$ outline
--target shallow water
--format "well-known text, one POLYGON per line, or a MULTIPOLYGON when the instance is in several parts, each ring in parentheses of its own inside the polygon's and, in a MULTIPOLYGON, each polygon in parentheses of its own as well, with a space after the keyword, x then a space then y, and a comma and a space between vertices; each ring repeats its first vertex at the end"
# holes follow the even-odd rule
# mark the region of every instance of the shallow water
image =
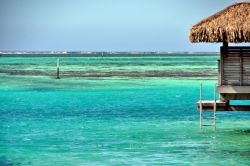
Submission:
POLYGON ((173 56, 151 57, 125 57, 89 57, 61 58, 62 79, 58 80, 54 78, 56 57, 22 57, 0 58, 0 165, 112 165, 242 165, 250 165, 249 157, 250 153, 250 113, 218 113, 218 122, 216 132, 210 126, 202 130, 199 129, 199 114, 196 110, 195 102, 199 99, 199 83, 204 82, 204 98, 212 98, 213 87, 216 82, 215 77, 218 56, 173 56), (162 70, 164 74, 153 76, 149 74, 152 70, 155 74, 162 70), (137 72, 145 74, 139 77, 133 74, 137 72), (25 70, 32 71, 33 73, 25 72, 25 70), (98 76, 92 71, 97 71, 98 76))

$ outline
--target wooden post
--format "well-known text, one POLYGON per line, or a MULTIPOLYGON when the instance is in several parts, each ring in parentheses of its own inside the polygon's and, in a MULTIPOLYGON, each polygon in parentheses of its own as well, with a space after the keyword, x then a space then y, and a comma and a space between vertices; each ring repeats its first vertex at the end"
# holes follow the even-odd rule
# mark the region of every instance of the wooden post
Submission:
POLYGON ((219 59, 217 60, 218 64, 217 63, 218 67, 218 76, 217 74, 218 78, 218 84, 220 87, 221 83, 221 60, 219 59))
POLYGON ((202 82, 200 85, 200 129, 202 129, 202 82))
POLYGON ((224 84, 224 67, 223 63, 224 65, 225 48, 223 47, 221 47, 220 52, 221 52, 220 55, 220 65, 219 63, 220 67, 220 74, 219 72, 220 77, 219 84, 220 86, 224 84))
POLYGON ((228 46, 228 42, 223 41, 225 42, 223 42, 223 47, 227 48, 228 46))
POLYGON ((60 61, 58 57, 57 62, 57 67, 56 78, 59 79, 60 79, 60 61))
POLYGON ((219 84, 220 86, 225 84, 224 79, 224 57, 226 57, 228 53, 227 54, 228 50, 228 42, 224 41, 220 51, 221 51, 220 56, 220 74, 219 72, 220 76, 220 80, 219 84))
POLYGON ((214 129, 216 129, 216 88, 217 88, 215 83, 214 90, 214 129))
POLYGON ((240 86, 243 86, 243 62, 242 53, 242 49, 240 49, 240 86))

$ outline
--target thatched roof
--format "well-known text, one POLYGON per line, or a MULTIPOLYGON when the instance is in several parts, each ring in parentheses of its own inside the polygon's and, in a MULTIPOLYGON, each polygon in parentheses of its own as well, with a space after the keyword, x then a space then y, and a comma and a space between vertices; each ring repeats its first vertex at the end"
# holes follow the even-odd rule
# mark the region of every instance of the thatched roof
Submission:
POLYGON ((241 2, 243 3, 238 3, 234 4, 219 12, 203 20, 191 28, 189 38, 191 42, 227 42, 231 43, 250 42, 250 2, 241 2))

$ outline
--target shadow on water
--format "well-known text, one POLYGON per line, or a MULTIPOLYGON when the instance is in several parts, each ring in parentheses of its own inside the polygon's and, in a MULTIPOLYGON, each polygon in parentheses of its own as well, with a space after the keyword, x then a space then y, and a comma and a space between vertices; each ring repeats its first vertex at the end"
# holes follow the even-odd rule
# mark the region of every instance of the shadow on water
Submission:
POLYGON ((250 129, 234 129, 236 130, 232 130, 227 133, 234 136, 250 136, 250 129))
POLYGON ((0 157, 0 166, 18 166, 22 164, 20 163, 14 163, 9 160, 5 157, 1 156, 3 157, 0 157))
POLYGON ((250 144, 249 140, 250 132, 250 128, 234 129, 230 128, 232 129, 217 129, 216 131, 210 130, 202 130, 204 131, 200 132, 206 136, 214 137, 216 138, 214 143, 216 143, 215 149, 216 149, 213 153, 217 155, 218 156, 222 155, 223 156, 231 156, 231 160, 232 159, 240 157, 243 161, 242 162, 248 161, 248 159, 250 155, 250 149, 248 148, 250 144))
POLYGON ((247 130, 238 130, 238 132, 248 134, 250 134, 250 129, 245 129, 247 130))
POLYGON ((223 153, 227 155, 231 155, 229 154, 233 155, 236 154, 234 155, 239 155, 243 157, 249 157, 250 155, 250 151, 248 150, 224 150, 223 153))

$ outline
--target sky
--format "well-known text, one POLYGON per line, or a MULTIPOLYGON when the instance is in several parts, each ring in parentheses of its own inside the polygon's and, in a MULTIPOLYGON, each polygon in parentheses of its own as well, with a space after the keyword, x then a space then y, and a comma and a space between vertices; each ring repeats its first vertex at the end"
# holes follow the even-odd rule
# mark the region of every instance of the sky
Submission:
POLYGON ((190 43, 188 37, 190 27, 203 19, 217 12, 234 3, 236 0, 0 0, 0 51, 161 51, 178 52, 182 51, 195 52, 218 52, 220 44, 209 43, 201 44, 194 44, 190 43))

